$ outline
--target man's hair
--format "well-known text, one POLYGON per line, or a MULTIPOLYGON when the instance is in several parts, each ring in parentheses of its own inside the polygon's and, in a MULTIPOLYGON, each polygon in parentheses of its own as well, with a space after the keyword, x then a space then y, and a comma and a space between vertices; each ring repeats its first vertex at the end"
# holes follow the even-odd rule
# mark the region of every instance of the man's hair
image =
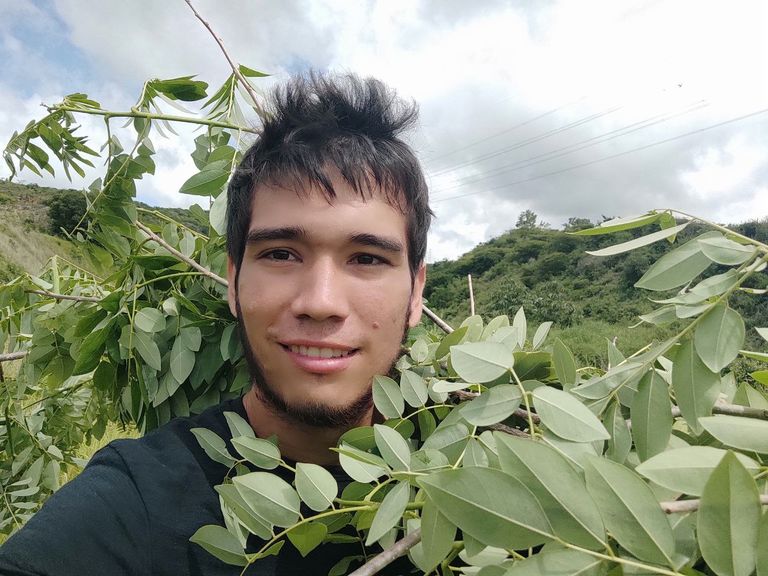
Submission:
POLYGON ((294 78, 273 92, 256 141, 245 153, 228 186, 227 227, 227 251, 238 272, 242 261, 250 220, 253 195, 259 185, 281 186, 303 195, 314 189, 321 191, 330 203, 336 196, 329 173, 336 171, 365 200, 377 193, 383 194, 387 202, 404 214, 407 224, 408 258, 412 278, 425 258, 427 232, 433 215, 428 204, 428 190, 420 165, 414 153, 399 136, 416 122, 418 113, 416 104, 405 102, 383 83, 373 78, 362 79, 352 74, 330 76, 312 74, 294 78))

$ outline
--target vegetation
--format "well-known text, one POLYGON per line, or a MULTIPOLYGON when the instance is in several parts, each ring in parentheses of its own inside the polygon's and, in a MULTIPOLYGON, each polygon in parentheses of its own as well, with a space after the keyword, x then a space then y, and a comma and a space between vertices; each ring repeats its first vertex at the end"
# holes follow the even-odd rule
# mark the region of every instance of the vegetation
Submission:
MULTIPOLYGON (((759 223, 744 234, 679 213, 654 211, 636 218, 605 221, 594 229, 569 221, 575 237, 538 228, 528 214, 520 227, 454 262, 433 265, 429 301, 458 320, 466 303, 464 274, 476 276, 479 308, 489 321, 473 315, 443 334, 423 327, 412 333, 396 379, 380 376, 373 381, 374 403, 386 422, 346 433, 337 449, 342 467, 354 481, 342 491, 324 468, 298 463, 292 485, 268 471, 285 463, 277 445, 255 436, 246 422, 229 415, 235 454, 213 432, 199 428, 194 433, 210 457, 231 467, 231 475, 220 488, 225 526, 203 526, 191 539, 225 562, 246 567, 292 544, 303 554, 317 546, 359 539, 361 554, 344 559, 331 573, 372 574, 404 552, 415 571, 442 575, 591 574, 735 575, 768 574, 768 428, 768 399, 754 383, 768 383, 764 305, 768 248, 759 223), (562 339, 549 334, 553 317, 567 330, 592 331, 638 314, 661 333, 632 354, 607 341, 605 361, 578 361, 562 339), (580 296, 570 307, 554 296, 567 286, 580 296), (632 285, 647 291, 653 299, 626 297, 632 285), (745 360, 759 362, 760 369, 749 372, 745 360), (575 258, 578 274, 566 272, 575 258), (302 516, 301 502, 314 512, 302 516)), ((240 155, 239 144, 246 129, 240 106, 262 113, 249 79, 262 74, 234 64, 232 74, 218 90, 190 77, 147 81, 134 108, 110 112, 83 94, 72 94, 10 140, 4 155, 12 170, 53 171, 52 156, 68 171, 80 172, 97 153, 75 131, 77 114, 100 115, 110 124, 128 119, 135 139, 125 149, 112 132, 107 134, 105 175, 93 184, 85 233, 74 237, 87 265, 51 259, 40 274, 19 277, 0 287, 0 350, 24 357, 18 373, 0 388, 0 531, 8 533, 20 527, 59 484, 63 466, 77 465, 77 449, 118 422, 132 423, 140 433, 240 393, 249 384, 233 323, 226 321, 223 237, 224 186, 240 155), (134 203, 135 180, 154 173, 153 141, 172 122, 194 122, 203 127, 193 158, 198 169, 180 191, 213 199, 204 232, 143 211, 134 203), (202 102, 196 117, 166 114, 164 105, 202 102)))

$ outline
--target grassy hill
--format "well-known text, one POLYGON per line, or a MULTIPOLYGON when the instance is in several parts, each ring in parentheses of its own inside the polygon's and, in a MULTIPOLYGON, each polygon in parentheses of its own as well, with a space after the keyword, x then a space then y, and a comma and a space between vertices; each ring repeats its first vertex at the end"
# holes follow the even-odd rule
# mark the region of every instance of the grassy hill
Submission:
MULTIPOLYGON (((429 266, 425 296, 433 310, 457 326, 470 312, 467 273, 472 275, 476 312, 487 319, 502 314, 513 316, 520 306, 524 307, 529 324, 553 320, 555 333, 571 346, 583 365, 604 365, 607 353, 607 340, 615 339, 623 353, 631 353, 655 339, 662 339, 679 327, 672 325, 662 328, 646 325, 629 328, 638 322, 638 315, 651 311, 654 306, 648 299, 659 295, 634 288, 634 284, 651 264, 671 247, 663 241, 626 254, 604 258, 589 256, 586 252, 631 239, 655 230, 650 228, 607 236, 575 236, 565 232, 532 226, 512 230, 476 247, 456 260, 437 262, 429 266)), ((738 294, 731 300, 751 326, 768 326, 768 299, 738 294)), ((768 220, 732 226, 735 230, 762 241, 768 241, 768 220)), ((703 232, 703 228, 691 225, 679 236, 677 245, 703 232)), ((751 286, 763 288, 768 282, 762 273, 751 286)), ((763 345, 753 330, 749 337, 757 345, 763 345)), ((588 222, 582 220, 573 229, 589 226, 588 222)))

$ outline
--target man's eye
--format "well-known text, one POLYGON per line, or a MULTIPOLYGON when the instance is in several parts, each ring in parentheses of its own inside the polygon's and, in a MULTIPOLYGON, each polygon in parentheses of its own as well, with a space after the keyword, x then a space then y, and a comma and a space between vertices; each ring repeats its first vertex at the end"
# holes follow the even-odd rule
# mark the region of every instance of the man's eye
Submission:
POLYGON ((276 249, 266 253, 261 257, 269 260, 282 261, 286 261, 290 260, 294 258, 293 254, 287 250, 276 249))
POLYGON ((381 264, 385 263, 383 259, 373 255, 369 254, 361 254, 354 257, 355 264, 368 265, 374 265, 381 264))

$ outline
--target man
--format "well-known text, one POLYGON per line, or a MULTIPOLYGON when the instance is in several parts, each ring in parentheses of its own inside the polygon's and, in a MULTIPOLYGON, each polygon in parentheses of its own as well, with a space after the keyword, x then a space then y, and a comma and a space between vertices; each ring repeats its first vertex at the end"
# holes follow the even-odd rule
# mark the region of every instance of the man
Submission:
MULTIPOLYGON (((117 441, 95 455, 81 475, 58 492, 29 523, 0 549, 0 575, 198 575, 239 574, 241 568, 225 565, 188 539, 202 525, 223 523, 214 486, 221 483, 228 469, 205 456, 189 428, 209 428, 224 438, 230 438, 223 411, 233 411, 246 418, 260 438, 276 435, 284 458, 326 465, 343 483, 345 479, 331 450, 345 430, 375 421, 371 387, 373 375, 388 372, 397 357, 405 331, 419 321, 425 273, 426 236, 431 217, 423 175, 414 154, 399 136, 415 122, 416 112, 378 81, 350 76, 334 78, 316 76, 292 80, 274 94, 270 116, 233 177, 228 190, 228 298, 231 311, 237 318, 254 385, 242 399, 231 400, 194 418, 176 420, 138 440, 117 441)), ((277 556, 258 561, 248 574, 323 574, 348 551, 331 544, 319 548, 304 559, 289 545, 277 556)))

